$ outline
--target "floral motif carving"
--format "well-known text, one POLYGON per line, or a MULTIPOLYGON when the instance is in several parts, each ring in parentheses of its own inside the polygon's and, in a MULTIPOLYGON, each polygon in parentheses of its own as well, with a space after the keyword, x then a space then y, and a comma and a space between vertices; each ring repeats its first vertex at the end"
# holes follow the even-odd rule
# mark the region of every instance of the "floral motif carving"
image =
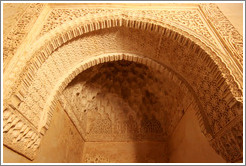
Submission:
POLYGON ((26 9, 24 13, 18 21, 16 25, 9 33, 10 34, 5 35, 3 39, 4 39, 3 43, 3 54, 4 68, 7 64, 6 61, 7 59, 11 59, 14 55, 21 43, 27 35, 30 29, 30 26, 35 22, 42 10, 42 6, 43 8, 44 4, 35 3, 31 3, 26 9))
POLYGON ((242 117, 237 117, 231 126, 226 129, 225 131, 220 133, 215 139, 211 140, 211 144, 214 148, 218 154, 219 154, 229 162, 237 162, 243 159, 243 122, 242 117))
POLYGON ((185 94, 179 86, 168 78, 164 73, 141 64, 124 61, 110 62, 105 64, 101 64, 88 69, 75 78, 62 93, 63 97, 59 100, 63 104, 69 115, 72 113, 76 116, 72 119, 75 124, 81 124, 82 129, 80 131, 86 141, 118 141, 141 140, 160 141, 165 139, 173 130, 185 112, 187 108, 192 101, 187 92, 185 94), (69 104, 71 108, 66 107, 69 104), (173 105, 178 106, 173 108, 173 105), (75 123, 77 119, 79 122, 75 123), (142 88, 138 88, 140 85, 142 88))
POLYGON ((205 14, 205 17, 209 20, 210 24, 212 25, 222 38, 222 40, 226 43, 225 45, 228 49, 228 51, 231 51, 231 57, 235 59, 235 60, 238 64, 238 67, 242 69, 241 70, 242 72, 243 60, 243 37, 230 22, 219 9, 216 5, 217 4, 209 3, 204 3, 200 4, 201 8, 205 14))
POLYGON ((80 17, 86 17, 84 16, 90 17, 94 15, 99 13, 103 15, 109 13, 122 14, 131 16, 132 15, 140 15, 138 16, 154 19, 158 21, 166 20, 175 24, 181 25, 194 31, 198 34, 201 34, 209 40, 215 44, 216 44, 216 42, 209 32, 207 28, 203 22, 200 17, 199 12, 197 9, 187 10, 180 10, 182 9, 176 10, 169 9, 163 10, 150 10, 144 9, 146 10, 118 9, 117 11, 110 9, 95 9, 91 8, 93 9, 52 9, 52 10, 48 18, 45 23, 44 22, 43 28, 40 33, 40 37, 41 36, 53 29, 65 23, 66 22, 73 20, 80 17))
MULTIPOLYGON (((200 29, 206 28, 201 23, 196 12, 187 13, 182 11, 178 11, 186 17, 192 15, 199 20, 188 22, 178 18, 180 24, 171 24, 163 22, 162 19, 169 18, 159 11, 147 13, 145 19, 138 16, 134 16, 133 10, 126 13, 120 11, 107 17, 107 13, 102 9, 102 16, 90 21, 90 17, 74 19, 82 14, 77 12, 71 18, 69 13, 65 14, 65 23, 56 28, 57 22, 44 28, 45 35, 36 42, 28 52, 25 60, 21 59, 13 71, 18 70, 10 74, 9 79, 4 84, 10 87, 7 99, 8 103, 7 110, 11 107, 13 96, 17 96, 16 114, 20 111, 26 118, 33 117, 33 122, 27 124, 34 128, 34 133, 43 134, 39 127, 43 126, 34 122, 44 120, 46 129, 48 128, 54 106, 57 100, 57 96, 78 73, 96 64, 115 60, 119 60, 123 56, 106 56, 100 59, 89 61, 82 65, 77 63, 83 61, 100 54, 106 50, 100 48, 110 47, 109 52, 130 52, 139 55, 144 56, 145 54, 156 61, 167 65, 165 70, 173 69, 186 80, 181 81, 176 78, 177 82, 187 82, 194 90, 193 95, 196 95, 198 100, 202 119, 211 130, 211 139, 216 140, 219 132, 225 128, 239 116, 241 110, 236 111, 235 106, 242 105, 242 80, 242 75, 234 66, 230 64, 230 58, 221 58, 222 53, 210 44, 200 39, 193 32, 199 33, 200 30, 195 30, 197 25, 200 29), (138 41, 129 46, 129 43, 117 49, 117 40, 112 40, 123 27, 127 32, 123 41, 138 41), (92 35, 102 31, 96 31, 96 30, 109 28, 99 35, 92 35), (193 30, 181 30, 182 27, 191 26, 193 30), (100 41, 97 47, 93 46, 98 36, 100 41), (82 40, 75 40, 79 35, 82 40), (171 52, 175 52, 176 56, 172 56, 171 52), (177 47, 172 47, 173 42, 177 47), (21 62, 26 65, 21 67, 21 62), (85 40, 91 37, 91 41, 85 40), (155 16, 146 17, 152 14, 155 16), (69 72, 68 76, 64 71, 69 72), (41 109, 40 114, 36 115, 41 109)), ((239 150, 233 159, 228 156, 228 149, 225 153, 222 146, 216 146, 214 147, 229 161, 235 161, 240 158, 239 150)), ((224 38, 230 42, 234 41, 240 45, 234 47, 241 51, 240 37, 231 38, 230 36, 224 38)), ((6 130, 7 144, 12 147, 19 146, 7 141, 12 139, 12 132, 6 130)), ((37 148, 39 143, 33 140, 30 146, 33 151, 37 148)), ((211 39, 205 29, 201 31, 205 37, 211 39)), ((16 127, 5 120, 4 127, 9 126, 16 127)), ((134 61, 135 56, 128 56, 126 60, 134 61)), ((239 127, 232 132, 242 133, 242 129, 239 127)), ((24 153, 23 146, 16 150, 24 153)), ((240 139, 235 139, 236 144, 240 145, 240 139)), ((230 141, 229 136, 221 139, 225 140, 230 141)), ((110 122, 106 119, 104 119, 107 126, 110 122)), ((4 111, 4 116, 8 117, 8 113, 4 111)), ((169 78, 175 79, 172 73, 169 78)), ((146 61, 142 63, 152 63, 152 61, 146 61)), ((134 128, 134 123, 128 129, 134 128)), ((31 151, 26 156, 32 156, 31 151)), ((33 138, 40 137, 34 134, 33 138)), ((17 115, 13 117, 18 121, 17 115)), ((27 20, 31 18, 29 13, 27 20)), ((157 126, 156 123, 148 123, 157 126)), ((16 129, 17 133, 21 131, 16 129)), ((11 42, 15 41, 11 38, 11 42)))
POLYGON ((222 75, 216 64, 208 57, 204 56, 206 53, 202 52, 198 53, 185 48, 180 44, 177 48, 177 42, 175 45, 170 38, 164 38, 161 45, 160 54, 161 57, 165 57, 164 59, 169 62, 169 66, 172 68, 176 66, 176 71, 184 77, 189 83, 193 88, 198 98, 201 103, 202 109, 207 116, 209 125, 212 129, 213 135, 223 128, 237 116, 237 112, 232 108, 237 102, 233 97, 230 91, 225 79, 222 75))

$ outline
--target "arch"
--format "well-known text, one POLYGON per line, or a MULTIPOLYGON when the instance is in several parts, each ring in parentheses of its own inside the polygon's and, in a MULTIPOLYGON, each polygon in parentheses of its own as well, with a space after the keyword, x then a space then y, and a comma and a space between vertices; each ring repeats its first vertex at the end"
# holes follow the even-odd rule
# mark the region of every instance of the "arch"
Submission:
MULTIPOLYGON (((57 85, 52 92, 49 99, 47 101, 46 107, 43 109, 45 110, 42 118, 41 119, 39 126, 38 131, 44 134, 47 129, 48 129, 52 116, 51 116, 59 97, 62 93, 62 92, 67 86, 77 75, 81 73, 87 69, 100 64, 114 61, 125 60, 127 61, 139 63, 162 72, 162 74, 166 76, 171 80, 181 87, 181 88, 187 95, 192 100, 196 100, 193 96, 194 92, 190 93, 192 89, 190 85, 179 75, 173 71, 169 68, 151 59, 144 57, 132 54, 118 53, 113 53, 111 54, 103 54, 96 57, 93 57, 85 61, 83 61, 76 66, 75 66, 62 78, 58 81, 57 85)), ((200 125, 203 130, 204 134, 209 135, 211 131, 211 130, 208 125, 203 123, 203 121, 201 121, 200 125)), ((203 117, 201 112, 197 112, 199 118, 203 118, 203 117)), ((195 107, 200 108, 202 107, 195 103, 195 107)))
MULTIPOLYGON (((151 61, 143 59, 142 60, 151 64, 155 61, 158 61, 153 65, 160 67, 158 64, 165 65, 162 58, 163 52, 162 44, 164 44, 163 38, 167 38, 177 43, 186 48, 201 61, 202 65, 210 68, 209 78, 223 87, 223 93, 217 100, 224 100, 226 107, 236 109, 231 112, 237 114, 229 121, 237 121, 237 124, 242 122, 237 120, 237 116, 241 116, 241 112, 236 112, 238 105, 242 106, 242 75, 239 70, 233 65, 229 67, 223 61, 226 59, 233 63, 231 58, 220 59, 221 55, 225 56, 212 44, 204 38, 185 28, 174 24, 167 21, 163 22, 157 21, 151 18, 121 14, 118 15, 107 15, 95 18, 95 20, 89 20, 89 17, 83 18, 79 18, 73 21, 67 23, 51 31, 31 46, 29 50, 25 50, 24 54, 26 54, 25 58, 21 58, 14 69, 5 72, 5 75, 9 75, 4 85, 4 94, 6 106, 5 105, 6 110, 10 106, 18 110, 23 104, 27 95, 29 90, 33 90, 31 87, 41 66, 44 66, 53 53, 67 44, 84 35, 106 29, 123 27, 121 28, 130 28, 146 32, 157 34, 160 38, 157 47, 157 51, 151 61), (236 74, 236 78, 232 76, 236 74), (18 70, 19 67, 23 70, 18 70), (11 82, 11 79, 16 81, 11 82), (231 74, 232 71, 236 73, 231 74)), ((126 56, 105 56, 106 60, 100 59, 84 62, 83 67, 78 69, 78 66, 73 66, 74 71, 71 69, 69 76, 63 76, 59 78, 60 82, 51 88, 52 92, 45 101, 46 104, 44 110, 52 109, 56 98, 56 92, 60 92, 75 75, 82 69, 99 63, 100 60, 106 62, 116 58, 128 58, 125 60, 136 60, 141 59, 137 56, 128 56, 129 54, 126 56)), ((41 122, 43 119, 45 123, 41 123, 41 125, 36 126, 30 122, 30 126, 34 126, 32 130, 37 130, 40 138, 45 130, 41 130, 43 125, 47 130, 50 119, 52 116, 52 111, 47 111, 42 115, 41 122)), ((221 142, 219 133, 223 133, 231 130, 231 125, 230 127, 216 132, 208 126, 204 131, 205 135, 212 141, 216 142, 221 142)), ((225 143, 222 143, 222 147, 217 147, 218 151, 228 157, 229 150, 222 150, 225 143)), ((195 88, 194 93, 199 93, 199 87, 208 87, 207 82, 204 86, 200 81, 199 83, 201 86, 195 88)), ((200 96, 199 100, 206 101, 205 91, 197 96, 200 96)), ((187 60, 187 64, 194 64, 191 60, 195 60, 188 56, 187 60)), ((34 101, 38 101, 41 96, 30 96, 34 101)), ((202 125, 206 120, 205 115, 201 116, 200 117, 202 125)), ((185 72, 181 74, 178 72, 186 80, 187 73, 185 72)), ((206 103, 205 101, 200 107, 200 110, 203 110, 206 103)), ((39 109, 43 107, 36 103, 35 107, 39 109)), ((189 84, 193 83, 192 79, 188 80, 189 84)), ((205 81, 206 76, 201 76, 205 81)), ((101 57, 97 55, 93 55, 96 57, 101 57)), ((166 67, 171 69, 170 66, 166 66, 166 67)), ((35 95, 36 93, 31 94, 35 95)), ((204 109, 208 110, 209 108, 204 109)))
POLYGON ((20 75, 24 79, 28 79, 26 78, 28 74, 24 74, 32 68, 33 71, 37 70, 48 57, 58 48, 64 44, 77 37, 81 35, 101 29, 104 29, 114 27, 126 27, 139 29, 148 31, 152 31, 171 38, 185 45, 198 52, 200 51, 200 49, 205 51, 210 58, 217 64, 219 68, 226 77, 234 95, 238 100, 242 102, 242 83, 243 81, 242 72, 234 65, 227 66, 226 64, 235 64, 233 60, 228 55, 224 54, 211 42, 202 36, 183 26, 170 22, 167 20, 164 21, 156 20, 147 15, 143 17, 138 16, 134 15, 129 15, 125 14, 111 15, 105 15, 94 17, 87 17, 83 18, 81 17, 71 21, 63 24, 47 33, 31 46, 23 53, 27 57, 20 57, 17 64, 10 64, 8 68, 9 68, 4 74, 6 79, 4 96, 10 97, 12 91, 16 91, 16 86, 9 88, 12 84, 19 85, 21 80, 11 81, 8 79, 14 79, 16 75, 20 75), (30 65, 23 66, 27 63, 30 65), (23 70, 17 70, 21 68, 23 70), (232 76, 235 75, 236 77, 232 76))
MULTIPOLYGON (((49 96, 54 98, 49 98, 49 102, 46 106, 44 110, 45 110, 43 115, 45 120, 42 122, 48 122, 46 123, 39 124, 39 129, 43 134, 48 129, 52 116, 51 116, 55 110, 53 110, 57 102, 63 103, 64 100, 66 104, 70 105, 68 109, 64 108, 68 115, 71 117, 77 116, 73 113, 77 112, 82 107, 75 106, 75 108, 72 112, 70 103, 66 98, 64 93, 65 89, 69 86, 74 86, 70 84, 79 74, 81 74, 88 69, 95 68, 102 65, 99 64, 106 63, 115 62, 119 61, 124 60, 128 62, 135 62, 129 64, 141 64, 148 67, 148 69, 153 69, 152 76, 154 76, 154 72, 160 72, 159 76, 163 76, 167 80, 171 82, 176 85, 182 94, 185 94, 185 97, 188 102, 184 104, 184 110, 192 103, 197 110, 201 107, 196 103, 198 102, 194 96, 193 97, 194 91, 192 94, 192 87, 179 75, 166 66, 157 62, 152 59, 145 57, 133 54, 125 53, 111 53, 109 54, 102 54, 79 63, 70 70, 57 84, 56 88, 53 89, 53 94, 49 96)), ((200 125, 205 135, 210 135, 208 123, 204 123, 205 119, 200 121, 200 125)), ((83 135, 85 134, 83 130, 79 124, 79 118, 72 118, 73 122, 81 133, 82 137, 86 140, 83 135)), ((200 120, 205 116, 201 116, 202 112, 197 111, 197 115, 200 120)), ((171 118, 178 119, 177 115, 171 118)), ((76 92, 76 97, 77 95, 81 92, 76 92)), ((133 87, 129 87, 130 89, 133 87)), ((167 91, 170 89, 166 89, 167 91)), ((136 73, 131 73, 134 74, 136 73)), ((133 93, 135 92, 130 92, 133 93)))

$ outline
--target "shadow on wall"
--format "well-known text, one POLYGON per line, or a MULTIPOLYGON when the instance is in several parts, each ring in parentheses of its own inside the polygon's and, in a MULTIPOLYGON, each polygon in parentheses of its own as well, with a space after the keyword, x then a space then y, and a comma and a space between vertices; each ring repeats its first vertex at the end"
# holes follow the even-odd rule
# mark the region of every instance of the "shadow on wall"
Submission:
POLYGON ((74 104, 79 110, 75 113, 83 127, 83 131, 86 142, 82 161, 85 162, 134 162, 167 162, 166 155, 165 139, 167 134, 164 129, 167 113, 161 111, 164 107, 160 100, 161 93, 157 91, 161 85, 156 76, 151 73, 147 67, 143 65, 122 60, 117 62, 110 62, 105 64, 101 64, 85 71, 75 78, 64 91, 63 94, 72 107, 74 104))
MULTIPOLYGON (((95 66, 83 72, 74 79, 63 92, 63 95, 71 106, 82 127, 81 132, 86 142, 81 138, 79 133, 73 124, 65 113, 64 106, 58 104, 49 129, 42 140, 37 157, 33 162, 55 162, 62 163, 76 162, 99 163, 165 163, 169 162, 188 163, 194 163, 225 162, 212 148, 205 137, 202 133, 192 104, 187 107, 187 103, 190 103, 180 89, 173 83, 169 81, 159 73, 143 65, 122 60, 124 61, 111 62, 95 66)), ((32 162, 25 158, 4 147, 4 162, 32 162)))
POLYGON ((206 138, 201 131, 198 120, 196 115, 196 111, 192 105, 189 106, 185 114, 168 140, 168 145, 169 162, 172 163, 226 163, 226 162, 221 156, 217 154, 213 148, 210 145, 206 138))
POLYGON ((83 152, 84 142, 77 130, 59 103, 55 109, 51 123, 49 128, 42 139, 39 149, 37 150, 37 154, 36 158, 32 161, 4 146, 3 149, 3 162, 6 163, 81 163, 81 157, 83 152))
MULTIPOLYGON (((201 132, 192 104, 187 108, 185 97, 176 85, 169 81, 159 73, 143 65, 131 62, 123 61, 119 61, 97 65, 83 72, 73 80, 63 92, 64 96, 71 106, 82 127, 82 131, 78 132, 74 125, 64 111, 64 107, 58 104, 49 129, 42 140, 36 159, 32 162, 66 163, 72 162, 103 163, 157 163, 178 162, 182 163, 201 162, 225 162, 212 148, 207 141, 205 137, 201 132), (86 142, 81 138, 79 132, 83 134, 86 142)), ((22 156, 4 147, 4 162, 31 162, 22 156)))
POLYGON ((189 113, 179 122, 187 107, 185 97, 177 86, 162 76, 143 65, 122 60, 124 61, 111 62, 93 67, 83 72, 72 81, 64 91, 63 94, 70 103, 78 108, 76 115, 83 125, 83 135, 87 142, 85 144, 82 162, 93 162, 134 163, 156 163, 177 162, 225 162, 221 157, 216 154, 207 141, 201 131, 192 107, 189 108, 189 113), (170 138, 170 133, 173 133, 170 138))

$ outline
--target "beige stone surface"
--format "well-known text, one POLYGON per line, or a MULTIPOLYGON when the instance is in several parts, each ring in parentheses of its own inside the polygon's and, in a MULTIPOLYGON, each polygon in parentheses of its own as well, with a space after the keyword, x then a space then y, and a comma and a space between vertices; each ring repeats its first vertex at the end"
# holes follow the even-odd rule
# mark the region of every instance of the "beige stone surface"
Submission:
POLYGON ((84 163, 166 163, 167 161, 167 152, 166 154, 167 149, 166 144, 163 142, 86 142, 84 146, 84 151, 82 159, 83 164, 84 163))
POLYGON ((4 11, 3 74, 3 130, 4 160, 9 161, 23 162, 29 159, 33 162, 79 162, 88 160, 90 162, 126 162, 240 162, 243 158, 243 36, 238 32, 241 22, 239 15, 242 10, 239 5, 228 5, 209 3, 181 4, 169 3, 148 5, 139 4, 59 4, 29 3, 31 4, 5 4, 4 11), (112 145, 110 151, 105 148, 105 144, 112 145), (88 146, 83 153, 85 140, 88 146), (127 156, 115 157, 125 152, 127 156), (232 10, 239 10, 233 14, 232 10), (162 154, 157 156, 156 151, 162 154), (11 147, 12 151, 5 147, 11 147), (186 111, 191 104, 190 110, 186 111), (147 154, 150 158, 146 159, 147 154))
POLYGON ((5 146, 3 146, 3 163, 31 163, 31 160, 30 160, 26 158, 22 155, 21 155, 5 146))
POLYGON ((186 113, 182 118, 179 124, 178 124, 169 141, 169 162, 174 163, 188 163, 186 162, 193 163, 225 163, 226 161, 214 151, 207 141, 203 134, 202 135, 201 130, 198 124, 199 124, 198 120, 196 117, 195 112, 196 112, 193 106, 191 105, 188 109, 186 113))
POLYGON ((49 130, 43 138, 39 149, 38 149, 36 158, 32 161, 26 158, 21 155, 16 153, 10 149, 4 146, 3 151, 3 162, 6 163, 72 163, 81 162, 81 157, 83 152, 84 142, 77 130, 73 124, 60 105, 57 105, 56 111, 54 113, 54 117, 52 120, 49 130))
POLYGON ((80 132, 87 141, 160 141, 165 141, 167 136, 171 133, 185 112, 192 100, 174 81, 170 81, 162 72, 146 66, 142 64, 124 61, 110 62, 92 67, 83 72, 74 79, 63 92, 63 97, 60 101, 64 104, 65 109, 69 114, 74 114, 76 118, 72 118, 75 124, 77 119, 79 124, 80 132))

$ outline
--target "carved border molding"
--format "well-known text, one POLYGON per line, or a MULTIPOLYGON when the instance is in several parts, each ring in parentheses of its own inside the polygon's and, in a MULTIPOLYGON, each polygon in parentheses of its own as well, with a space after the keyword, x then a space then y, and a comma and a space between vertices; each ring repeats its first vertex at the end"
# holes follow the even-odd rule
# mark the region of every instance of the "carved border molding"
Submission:
POLYGON ((11 92, 15 91, 20 84, 21 80, 25 80, 26 84, 30 84, 31 78, 30 70, 32 71, 31 73, 35 72, 54 50, 63 44, 72 39, 83 34, 99 29, 101 29, 120 26, 141 29, 149 31, 153 31, 161 34, 164 33, 168 36, 175 37, 175 40, 180 40, 184 43, 183 37, 175 36, 175 34, 180 34, 186 38, 191 39, 186 41, 196 45, 198 45, 202 49, 206 51, 219 66, 220 70, 224 73, 235 97, 242 102, 242 75, 233 65, 229 66, 226 64, 232 64, 232 60, 229 58, 221 58, 222 56, 227 57, 217 49, 204 38, 186 29, 183 32, 184 27, 180 27, 177 25, 173 25, 169 23, 158 22, 149 18, 131 18, 130 16, 122 15, 115 16, 117 15, 110 16, 106 15, 107 16, 98 17, 96 21, 94 22, 89 21, 89 18, 79 18, 66 24, 61 25, 60 27, 48 33, 34 44, 30 49, 26 51, 26 59, 30 59, 28 61, 24 60, 20 60, 16 66, 12 73, 9 74, 9 79, 6 79, 5 83, 6 87, 5 94, 6 98, 10 98, 11 92), (21 79, 14 81, 13 79, 19 78, 18 75, 21 75, 21 79), (19 69, 23 69, 24 65, 26 66, 24 70, 17 70, 19 69), (172 29, 171 31, 168 29, 172 29))
MULTIPOLYGON (((161 10, 155 9, 156 10, 148 9, 137 9, 133 10, 129 9, 119 9, 116 11, 113 9, 108 8, 104 9, 89 8, 83 9, 85 8, 53 8, 49 16, 44 24, 42 29, 40 33, 40 36, 61 25, 77 18, 82 17, 93 17, 93 15, 113 13, 116 15, 121 14, 132 16, 138 15, 162 22, 165 20, 165 22, 172 22, 174 26, 188 28, 189 30, 194 32, 205 38, 216 47, 220 43, 217 43, 215 39, 211 33, 208 29, 212 30, 218 38, 223 44, 227 51, 226 55, 221 56, 229 68, 233 65, 235 65, 232 70, 235 74, 238 79, 239 85, 243 79, 239 77, 242 75, 243 47, 243 38, 237 31, 230 22, 223 14, 215 4, 201 3, 196 7, 188 9, 183 8, 161 10), (207 24, 202 19, 200 15, 203 15, 208 22, 210 27, 211 26, 215 28, 209 28, 207 24), (228 62, 227 59, 232 59, 228 62), (219 19, 221 21, 215 21, 219 19)), ((242 84, 240 86, 242 89, 242 84)))
POLYGON ((173 10, 167 9, 163 10, 139 9, 134 10, 128 9, 119 9, 116 11, 112 9, 98 9, 90 8, 86 9, 82 8, 66 9, 62 8, 55 9, 57 8, 52 9, 50 14, 43 26, 43 27, 40 33, 40 36, 61 25, 77 18, 82 17, 93 17, 93 15, 98 15, 99 13, 103 15, 113 14, 117 15, 122 14, 135 17, 137 15, 161 22, 172 22, 172 25, 182 28, 189 28, 188 32, 192 31, 196 34, 202 34, 198 37, 200 38, 202 37, 207 39, 207 41, 204 41, 207 45, 212 44, 215 49, 218 44, 215 39, 209 30, 208 25, 202 19, 200 15, 204 15, 206 19, 210 24, 213 27, 215 23, 215 28, 212 29, 219 39, 224 43, 223 47, 226 47, 226 50, 230 53, 220 56, 223 60, 235 77, 241 89, 243 87, 242 82, 242 64, 243 42, 242 38, 236 30, 223 14, 218 8, 215 4, 209 4, 203 3, 198 5, 197 9, 177 9, 173 10), (235 52, 240 51, 240 58, 235 52), (220 22, 214 21, 220 18, 220 22), (218 29, 220 33, 217 33, 217 29, 218 29), (223 40, 227 40, 226 44, 223 40), (228 32, 228 29, 233 30, 228 32), (239 57, 236 60, 235 57, 239 57), (220 28, 225 27, 227 28, 220 28))
POLYGON ((3 71, 5 68, 5 66, 7 66, 9 62, 16 52, 18 48, 29 32, 31 25, 33 25, 39 16, 39 15, 41 12, 44 5, 45 4, 39 3, 30 3, 30 4, 26 9, 24 12, 24 13, 20 18, 16 24, 16 25, 3 39, 3 62, 4 60, 3 67, 3 71))
POLYGON ((216 4, 210 3, 202 3, 199 5, 205 16, 208 21, 213 28, 213 29, 218 35, 224 46, 230 54, 233 59, 234 59, 241 71, 242 73, 243 71, 243 37, 236 29, 231 23, 224 15, 217 6, 216 4))
POLYGON ((37 148, 39 147, 41 140, 42 136, 32 125, 27 119, 23 118, 23 115, 22 115, 15 110, 15 106, 14 108, 13 106, 3 110, 3 144, 7 146, 15 151, 22 154, 28 158, 32 160, 35 158, 37 148))
MULTIPOLYGON (((78 118, 76 117, 74 112, 80 109, 75 106, 76 110, 71 110, 71 105, 67 100, 63 93, 64 90, 67 86, 77 75, 81 73, 87 69, 100 64, 103 63, 111 62, 115 61, 124 60, 141 64, 148 66, 148 67, 160 72, 162 75, 167 77, 171 81, 177 84, 190 101, 191 102, 195 101, 195 99, 190 91, 191 87, 188 88, 189 84, 176 73, 166 66, 159 63, 152 59, 139 56, 134 54, 124 53, 113 53, 109 54, 103 54, 89 59, 80 63, 72 68, 71 69, 70 73, 67 73, 67 76, 63 76, 66 78, 61 80, 59 84, 60 86, 53 91, 54 95, 54 99, 49 100, 52 101, 56 100, 60 102, 65 102, 61 105, 67 105, 65 110, 76 126, 81 134, 81 135, 85 135, 79 122, 78 118)), ((45 109, 43 116, 46 116, 45 119, 49 119, 53 118, 49 115, 52 115, 54 110, 52 109, 54 108, 52 103, 47 103, 47 107, 45 109)), ((203 132, 207 137, 211 138, 210 132, 209 134, 206 129, 209 126, 205 126, 204 121, 200 121, 200 125, 203 130, 203 132)), ((46 133, 44 132, 48 130, 49 124, 42 123, 44 124, 40 124, 40 129, 41 133, 46 133)), ((202 117, 200 110, 197 116, 202 117)), ((197 104, 193 104, 199 108, 197 104)), ((190 105, 190 103, 186 105, 190 105)), ((185 111, 188 109, 184 109, 185 111)))
MULTIPOLYGON (((32 83, 35 78, 36 73, 45 62, 50 55, 65 43, 67 43, 73 39, 86 33, 95 31, 99 29, 103 29, 115 27, 126 27, 148 31, 154 32, 174 40, 198 54, 204 61, 207 66, 213 66, 213 62, 216 62, 215 68, 218 65, 219 70, 218 75, 222 72, 223 77, 219 78, 219 82, 225 78, 226 84, 222 81, 225 86, 229 85, 230 89, 226 95, 227 102, 234 106, 237 101, 242 102, 242 82, 240 82, 242 75, 235 66, 226 66, 233 60, 230 58, 223 58, 228 56, 221 53, 221 51, 203 37, 186 28, 171 22, 160 22, 150 17, 145 16, 144 18, 139 16, 122 14, 116 15, 107 15, 109 14, 98 17, 92 17, 79 18, 62 25, 46 34, 26 50, 25 55, 27 60, 23 59, 19 61, 11 74, 5 79, 4 86, 5 91, 4 96, 4 103, 6 103, 4 110, 9 110, 10 105, 18 106, 23 100, 32 83)), ((45 107, 40 122, 46 122, 39 125, 38 129, 43 135, 48 126, 52 116, 52 111, 51 111, 58 100, 56 93, 61 91, 65 86, 79 70, 75 70, 70 76, 60 78, 61 82, 61 90, 58 82, 46 101, 45 107)), ((87 68, 98 63, 97 61, 93 61, 84 64, 83 68, 87 68)), ((23 146, 19 151, 25 155, 32 157, 29 153, 25 153, 26 150, 23 146)), ((210 140, 211 138, 207 132, 209 127, 202 127, 205 134, 210 140)), ((30 123, 27 123, 30 128, 35 128, 32 130, 37 131, 37 128, 30 123)), ((7 141, 4 143, 13 147, 18 146, 7 141)), ((11 135, 5 135, 4 137, 14 141, 11 135)), ((204 120, 204 116, 200 116, 200 121, 203 125, 204 120)), ((26 117, 20 115, 24 120, 28 121, 26 117)), ((222 142, 222 146, 226 146, 226 142, 222 142)), ((5 133, 11 133, 8 129, 5 133)), ((4 116, 9 117, 5 114, 8 112, 4 112, 4 116)), ((12 118, 18 120, 17 116, 12 118)), ((21 132, 17 130, 16 132, 20 134, 21 132)), ((131 60, 131 56, 130 58, 125 60, 131 60)), ((14 112, 19 113, 15 109, 14 112)), ((218 151, 221 151, 220 146, 218 151)), ((34 147, 37 148, 36 143, 34 147)), ((7 123, 5 123, 4 128, 7 123)))
POLYGON ((132 16, 140 15, 143 17, 151 18, 161 22, 165 19, 165 22, 172 22, 181 26, 187 27, 198 34, 201 34, 208 39, 214 44, 217 43, 208 30, 208 29, 201 19, 199 15, 199 10, 193 8, 191 9, 184 9, 180 8, 176 9, 168 9, 162 10, 158 9, 152 10, 154 9, 118 9, 116 10, 108 8, 103 9, 95 8, 57 8, 53 8, 50 13, 49 16, 44 23, 41 31, 39 37, 56 28, 63 24, 76 19, 80 17, 93 17, 93 15, 98 15, 100 12, 100 15, 112 15, 112 14, 116 15, 123 14, 132 16))

